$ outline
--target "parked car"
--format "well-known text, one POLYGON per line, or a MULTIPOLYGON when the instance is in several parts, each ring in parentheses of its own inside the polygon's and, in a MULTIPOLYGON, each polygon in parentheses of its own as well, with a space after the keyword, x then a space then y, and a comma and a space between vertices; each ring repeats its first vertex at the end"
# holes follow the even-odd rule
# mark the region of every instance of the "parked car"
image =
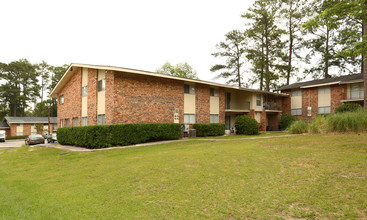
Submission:
POLYGON ((0 141, 5 142, 6 138, 6 134, 4 130, 0 130, 0 141))
POLYGON ((56 133, 51 133, 53 134, 48 135, 47 140, 48 143, 52 143, 57 142, 57 138, 56 133))
POLYGON ((31 135, 30 134, 27 138, 26 136, 25 143, 26 145, 39 144, 44 144, 45 142, 45 140, 43 136, 39 134, 35 134, 31 135))

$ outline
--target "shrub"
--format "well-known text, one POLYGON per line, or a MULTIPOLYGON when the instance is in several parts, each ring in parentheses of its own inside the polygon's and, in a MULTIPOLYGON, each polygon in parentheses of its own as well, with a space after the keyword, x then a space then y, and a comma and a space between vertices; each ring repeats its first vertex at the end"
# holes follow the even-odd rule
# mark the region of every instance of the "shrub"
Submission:
POLYGON ((223 123, 198 123, 193 125, 193 128, 196 129, 196 134, 198 137, 213 136, 220 136, 225 134, 225 124, 223 123))
POLYGON ((307 122, 306 122, 302 120, 296 120, 298 121, 294 121, 288 128, 288 131, 293 134, 296 134, 307 133, 308 129, 308 125, 307 122))
POLYGON ((344 104, 338 107, 335 111, 335 113, 352 112, 358 111, 362 109, 362 108, 359 104, 353 103, 344 103, 344 104))
POLYGON ((140 124, 127 124, 105 125, 100 125, 77 127, 58 128, 57 133, 57 139, 60 144, 70 145, 74 145, 89 148, 101 148, 119 145, 122 146, 147 142, 154 141, 178 139, 182 137, 181 125, 172 123, 142 123, 140 124))
POLYGON ((347 112, 329 115, 326 119, 326 130, 330 132, 358 132, 367 131, 367 113, 365 110, 361 109, 354 112, 347 112))
POLYGON ((21 139, 26 139, 24 138, 28 137, 28 135, 25 135, 21 136, 12 136, 6 137, 6 140, 10 140, 21 139))
POLYGON ((257 121, 255 119, 245 115, 241 116, 238 116, 235 121, 236 134, 241 134, 254 135, 259 134, 259 125, 257 121))
POLYGON ((298 119, 294 116, 288 113, 285 113, 281 115, 280 120, 280 129, 282 130, 286 130, 292 123, 293 122, 297 120, 298 119))
POLYGON ((309 123, 308 128, 308 132, 311 133, 315 134, 324 132, 325 131, 326 121, 326 117, 322 116, 317 116, 313 121, 309 123))

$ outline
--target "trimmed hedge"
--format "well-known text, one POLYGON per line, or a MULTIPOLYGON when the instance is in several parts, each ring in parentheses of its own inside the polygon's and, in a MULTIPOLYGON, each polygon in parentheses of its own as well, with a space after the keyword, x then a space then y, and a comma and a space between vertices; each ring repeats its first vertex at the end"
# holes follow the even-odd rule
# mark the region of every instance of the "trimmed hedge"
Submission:
POLYGON ((121 146, 156 141, 178 139, 182 137, 181 125, 173 123, 140 123, 138 124, 127 124, 105 125, 100 125, 77 127, 58 128, 57 133, 57 139, 60 144, 73 145, 92 149, 109 147, 118 145, 121 146))
POLYGON ((196 134, 198 137, 213 136, 221 136, 225 134, 225 124, 223 123, 198 123, 193 125, 193 128, 196 129, 196 134))
POLYGON ((25 135, 21 136, 12 136, 6 137, 6 140, 11 140, 22 139, 26 139, 24 138, 28 137, 28 135, 25 135))
POLYGON ((236 134, 256 135, 260 133, 259 132, 260 127, 258 122, 253 118, 249 116, 245 115, 241 116, 238 116, 235 121, 236 134))

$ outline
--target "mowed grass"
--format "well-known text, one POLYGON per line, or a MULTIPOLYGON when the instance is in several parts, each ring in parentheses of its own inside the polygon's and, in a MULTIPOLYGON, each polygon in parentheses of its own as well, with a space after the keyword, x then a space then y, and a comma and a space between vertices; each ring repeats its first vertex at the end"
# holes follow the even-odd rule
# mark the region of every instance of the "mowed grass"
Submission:
POLYGON ((287 135, 290 134, 286 131, 270 131, 266 132, 262 132, 257 135, 239 135, 233 134, 226 136, 217 136, 199 137, 195 137, 189 139, 235 139, 252 138, 264 137, 277 136, 287 135))
POLYGON ((186 141, 159 145, 84 153, 71 153, 53 148, 25 147, 13 150, 0 151, 0 219, 149 219, 243 219, 247 218, 270 219, 308 218, 335 219, 367 219, 367 134, 344 134, 342 135, 303 135, 254 140, 208 141, 186 141))

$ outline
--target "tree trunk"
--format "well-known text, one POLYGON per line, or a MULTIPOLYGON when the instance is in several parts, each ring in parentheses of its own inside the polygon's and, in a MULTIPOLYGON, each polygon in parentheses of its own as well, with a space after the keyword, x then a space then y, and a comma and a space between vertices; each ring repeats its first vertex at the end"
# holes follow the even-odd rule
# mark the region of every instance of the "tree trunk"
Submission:
POLYGON ((330 78, 330 76, 328 72, 329 68, 329 55, 328 57, 329 53, 329 38, 330 32, 328 27, 327 26, 326 37, 325 56, 324 54, 325 58, 325 65, 324 74, 324 78, 330 78))
POLYGON ((263 90, 263 86, 264 72, 264 39, 262 36, 261 41, 262 41, 261 48, 261 71, 260 75, 261 73, 260 78, 260 88, 261 92, 263 90))
POLYGON ((238 82, 240 88, 241 86, 241 82, 240 67, 240 58, 239 45, 236 45, 237 53, 237 68, 238 82))
MULTIPOLYGON (((364 79, 364 108, 367 109, 367 54, 363 54, 363 59, 362 72, 364 79)), ((367 14, 363 22, 362 32, 363 36, 361 37, 365 37, 367 30, 367 14)), ((362 38, 362 42, 363 40, 366 44, 367 43, 365 38, 362 38)), ((366 6, 367 5, 367 1, 365 1, 366 6)))
POLYGON ((269 80, 270 74, 269 57, 269 40, 267 35, 266 38, 266 55, 265 60, 266 58, 265 63, 265 71, 266 87, 266 91, 270 91, 270 78, 269 80))
POLYGON ((292 17, 291 13, 292 9, 292 0, 290 0, 289 18, 289 54, 288 61, 287 78, 287 83, 285 84, 289 85, 290 81, 290 77, 292 68, 292 59, 293 43, 293 39, 292 22, 292 17))

